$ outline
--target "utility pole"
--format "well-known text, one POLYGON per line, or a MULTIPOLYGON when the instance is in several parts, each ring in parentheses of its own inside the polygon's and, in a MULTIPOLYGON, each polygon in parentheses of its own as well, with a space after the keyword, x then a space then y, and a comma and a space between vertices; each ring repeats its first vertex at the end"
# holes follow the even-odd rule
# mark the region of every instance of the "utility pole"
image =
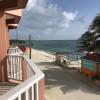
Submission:
POLYGON ((18 28, 17 26, 16 33, 16 43, 18 46, 18 28))
POLYGON ((29 45, 30 53, 29 57, 31 60, 31 35, 29 35, 29 45))

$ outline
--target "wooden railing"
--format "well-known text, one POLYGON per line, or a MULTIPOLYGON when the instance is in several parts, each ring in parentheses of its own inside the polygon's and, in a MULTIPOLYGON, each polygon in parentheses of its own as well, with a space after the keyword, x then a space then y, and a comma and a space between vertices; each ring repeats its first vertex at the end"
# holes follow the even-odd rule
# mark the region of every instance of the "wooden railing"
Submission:
POLYGON ((10 47, 8 50, 8 54, 18 55, 22 53, 23 53, 17 46, 15 47, 10 47))
POLYGON ((7 55, 7 66, 8 72, 7 70, 8 74, 8 78, 18 80, 22 80, 22 56, 18 55, 19 56, 15 55, 7 55))
POLYGON ((7 64, 8 72, 8 76, 10 79, 19 80, 23 82, 21 83, 12 89, 8 91, 8 92, 1 96, 0 95, 0 100, 44 100, 44 75, 36 65, 26 56, 12 55, 8 55, 7 58, 7 64))

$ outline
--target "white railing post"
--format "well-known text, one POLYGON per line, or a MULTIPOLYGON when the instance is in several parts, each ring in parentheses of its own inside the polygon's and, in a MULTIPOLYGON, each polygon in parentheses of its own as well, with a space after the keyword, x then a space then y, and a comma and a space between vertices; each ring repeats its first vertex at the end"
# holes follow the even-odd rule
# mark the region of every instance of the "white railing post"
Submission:
POLYGON ((11 65, 10 64, 11 68, 11 77, 13 77, 13 68, 12 70, 13 66, 12 68, 13 65, 12 64, 13 60, 12 62, 12 57, 10 57, 11 61, 10 63, 11 65))
POLYGON ((35 90, 36 96, 35 94, 36 100, 40 100, 38 99, 39 97, 38 92, 39 94, 38 89, 38 81, 35 85, 35 90))
POLYGON ((10 69, 9 66, 9 58, 7 58, 7 68, 8 72, 7 70, 8 74, 8 78, 10 73, 9 71, 10 69))
POLYGON ((13 57, 13 78, 16 79, 15 75, 16 76, 15 70, 16 66, 16 64, 15 59, 17 58, 13 57))
POLYGON ((19 95, 18 98, 18 100, 21 100, 21 95, 19 95))
POLYGON ((33 100, 34 100, 34 88, 32 84, 31 90, 32 92, 31 91, 32 99, 33 100))
POLYGON ((29 100, 29 97, 28 88, 25 92, 25 100, 29 100))

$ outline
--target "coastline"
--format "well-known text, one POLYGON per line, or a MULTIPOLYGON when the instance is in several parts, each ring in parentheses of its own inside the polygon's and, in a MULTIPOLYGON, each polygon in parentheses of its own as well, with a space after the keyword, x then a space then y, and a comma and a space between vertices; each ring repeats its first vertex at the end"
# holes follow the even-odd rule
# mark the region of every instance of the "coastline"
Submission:
MULTIPOLYGON (((32 54, 31 52, 32 56, 37 56, 35 57, 37 58, 32 61, 36 61, 37 59, 41 61, 41 59, 44 60, 42 59, 46 60, 43 58, 47 57, 45 58, 47 58, 46 61, 47 60, 51 62, 55 62, 56 61, 55 58, 56 58, 54 53, 48 52, 41 50, 37 50, 32 48, 32 50, 31 48, 32 54)), ((81 66, 80 67, 81 63, 80 65, 81 61, 80 60, 76 61, 74 60, 70 60, 69 59, 70 63, 68 66, 69 68, 72 67, 70 68, 75 68, 79 69, 81 66)), ((62 56, 62 60, 64 56, 60 55, 62 56)), ((33 58, 34 57, 32 57, 32 58, 33 58)))
MULTIPOLYGON (((63 68, 54 63, 55 62, 54 55, 52 55, 44 51, 36 50, 32 49, 32 59, 31 59, 37 66, 38 67, 44 72, 45 76, 45 96, 46 100, 66 100, 67 97, 72 98, 69 100, 73 100, 73 97, 76 100, 80 99, 84 97, 85 97, 85 100, 92 99, 90 100, 94 100, 94 95, 96 100, 100 100, 99 99, 100 96, 95 94, 96 91, 94 90, 91 91, 91 84, 94 88, 98 88, 96 87, 91 83, 87 80, 86 80, 83 78, 81 78, 80 74, 77 73, 77 70, 72 70, 63 68), (89 94, 86 98, 86 89, 89 94), (84 91, 83 89, 84 87, 84 91)), ((75 68, 75 64, 73 61, 74 65, 70 65, 73 67, 74 66, 75 68)), ((99 91, 98 89, 97 92, 99 91)))

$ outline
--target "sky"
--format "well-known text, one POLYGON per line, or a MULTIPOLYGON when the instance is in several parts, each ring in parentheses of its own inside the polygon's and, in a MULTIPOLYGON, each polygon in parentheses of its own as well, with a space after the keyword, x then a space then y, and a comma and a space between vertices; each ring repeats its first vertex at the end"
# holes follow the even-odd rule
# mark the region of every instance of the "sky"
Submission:
POLYGON ((22 17, 19 23, 18 28, 18 29, 14 30, 10 30, 10 39, 16 39, 16 31, 18 30, 18 39, 22 39, 24 40, 28 39, 29 35, 31 35, 32 39, 35 40, 75 40, 81 37, 81 36, 84 32, 88 30, 88 28, 92 21, 95 16, 99 13, 100 13, 100 0, 29 0, 27 5, 25 9, 23 9, 22 13, 22 17))

